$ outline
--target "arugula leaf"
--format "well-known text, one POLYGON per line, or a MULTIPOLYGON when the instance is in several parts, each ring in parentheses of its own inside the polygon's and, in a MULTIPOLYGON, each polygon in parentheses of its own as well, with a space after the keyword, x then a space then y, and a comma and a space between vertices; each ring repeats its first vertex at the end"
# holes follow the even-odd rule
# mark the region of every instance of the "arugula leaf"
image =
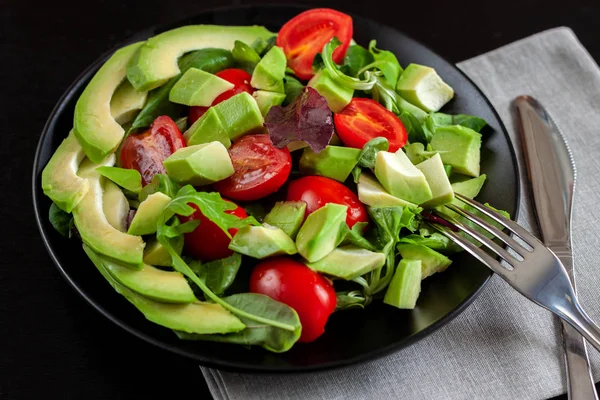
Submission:
POLYGON ((367 300, 358 290, 352 291, 336 292, 337 303, 336 304, 336 311, 345 309, 358 307, 359 308, 363 308, 366 306, 367 300))
MULTIPOLYGON (((373 55, 374 61, 371 66, 380 69, 391 87, 395 88, 400 75, 403 70, 400 65, 396 57, 391 51, 376 49, 376 40, 372 40, 369 44, 369 52, 373 55)), ((367 66, 363 68, 370 68, 367 66)))
POLYGON ((322 55, 324 66, 335 81, 339 84, 355 90, 371 90, 376 82, 376 75, 368 71, 364 72, 365 77, 363 80, 347 75, 340 70, 333 60, 332 57, 334 50, 342 44, 337 37, 333 37, 323 48, 322 55))
POLYGON ((365 168, 374 168, 376 156, 379 151, 387 151, 389 148, 389 144, 388 140, 384 137, 377 137, 368 141, 364 146, 359 154, 357 166, 358 165, 365 168))
POLYGON ((99 174, 107 178, 119 186, 136 194, 138 194, 142 188, 142 179, 140 173, 134 169, 129 169, 107 166, 102 166, 95 169, 99 174))
POLYGON ((203 263, 198 262, 190 266, 195 274, 206 283, 209 289, 213 291, 217 295, 221 295, 225 290, 229 288, 235 279, 242 262, 242 256, 238 253, 234 253, 232 256, 202 264, 203 263))
POLYGON ((329 143, 334 132, 333 116, 325 98, 312 87, 305 87, 297 98, 287 106, 275 106, 270 109, 265 119, 264 125, 267 129, 273 145, 279 148, 285 147, 288 143, 299 140, 303 141, 308 144, 313 151, 317 153, 324 149, 329 143))
POLYGON ((71 228, 72 222, 72 215, 62 210, 54 203, 52 203, 49 209, 49 220, 51 224, 62 236, 66 237, 70 237, 71 228))
POLYGON ((241 331, 222 335, 218 334, 205 335, 191 334, 179 331, 174 331, 180 339, 191 340, 202 340, 249 345, 258 345, 272 352, 283 352, 289 350, 298 339, 301 333, 299 316, 293 309, 264 295, 252 293, 244 293, 231 296, 221 299, 232 306, 251 314, 283 322, 288 325, 298 327, 292 331, 279 329, 271 325, 240 317, 246 328, 241 331))
POLYGON ((286 75, 284 78, 284 90, 286 97, 282 105, 286 106, 293 102, 302 92, 304 85, 298 80, 292 76, 286 75))
POLYGON ((145 200, 148 196, 157 192, 160 192, 172 198, 176 196, 177 192, 180 188, 178 184, 174 181, 166 174, 158 174, 153 177, 152 181, 148 184, 139 192, 138 199, 140 202, 145 200))
POLYGON ((344 63, 341 68, 342 72, 347 75, 355 78, 359 78, 359 72, 366 66, 374 62, 375 60, 373 55, 370 51, 363 47, 359 45, 355 44, 350 46, 346 52, 344 59, 344 63))
POLYGON ((234 60, 238 66, 250 74, 252 74, 255 67, 261 59, 260 55, 250 46, 238 40, 234 41, 234 47, 232 50, 232 55, 234 60))
POLYGON ((215 73, 221 70, 232 67, 234 62, 230 51, 223 49, 207 48, 188 53, 181 57, 178 62, 180 70, 180 74, 172 78, 161 86, 151 91, 147 101, 142 110, 140 111, 128 130, 128 134, 137 129, 150 126, 157 117, 163 115, 167 115, 175 120, 184 112, 185 108, 181 105, 169 101, 169 94, 171 89, 179 79, 188 69, 193 67, 211 73, 215 73))

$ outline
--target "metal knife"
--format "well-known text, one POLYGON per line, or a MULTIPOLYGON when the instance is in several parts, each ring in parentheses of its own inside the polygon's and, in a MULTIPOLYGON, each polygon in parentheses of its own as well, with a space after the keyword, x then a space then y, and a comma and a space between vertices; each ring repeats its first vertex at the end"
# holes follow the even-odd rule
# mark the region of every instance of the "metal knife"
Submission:
MULTIPOLYGON (((541 104, 530 96, 516 97, 515 104, 521 123, 521 136, 528 176, 531 186, 535 215, 540 231, 542 240, 559 258, 567 270, 574 288, 575 288, 571 239, 571 226, 572 204, 576 173, 570 149, 557 125, 541 104)), ((567 377, 568 395, 570 399, 579 400, 598 399, 589 363, 585 342, 581 335, 566 323, 562 321, 562 331, 567 377)))

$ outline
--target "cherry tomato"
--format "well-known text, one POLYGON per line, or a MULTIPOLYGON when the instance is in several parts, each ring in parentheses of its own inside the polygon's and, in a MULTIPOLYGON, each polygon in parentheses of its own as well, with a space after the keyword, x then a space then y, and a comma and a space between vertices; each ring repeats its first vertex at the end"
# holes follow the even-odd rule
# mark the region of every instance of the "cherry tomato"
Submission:
POLYGON ((138 170, 142 177, 142 184, 145 185, 151 182, 154 175, 167 173, 163 165, 163 161, 177 150, 185 146, 185 141, 180 131, 177 126, 171 118, 167 116, 158 116, 147 131, 139 134, 132 134, 126 138, 121 148, 120 155, 121 164, 123 168, 134 169, 138 170))
POLYGON ((310 79, 314 74, 312 67, 313 60, 316 54, 321 52, 324 46, 335 36, 340 40, 341 45, 334 50, 332 58, 334 62, 340 63, 344 57, 353 35, 353 24, 350 16, 335 10, 325 8, 313 9, 301 13, 287 22, 279 31, 276 44, 283 49, 289 65, 300 79, 310 79))
POLYGON ((342 184, 332 179, 320 176, 307 176, 291 182, 288 187, 287 196, 287 201, 304 201, 307 205, 306 212, 306 216, 329 203, 334 203, 348 206, 346 222, 351 229, 356 222, 368 222, 367 212, 355 193, 342 184))
POLYGON ((229 151, 235 172, 232 176, 213 185, 216 190, 226 197, 241 201, 249 201, 259 199, 275 192, 286 182, 291 170, 291 157, 288 148, 278 149, 273 145, 268 135, 264 134, 247 135, 233 143, 229 151))
MULTIPOLYGON (((212 102, 211 107, 237 94, 244 92, 251 94, 254 92, 254 88, 250 85, 251 77, 246 71, 234 68, 230 68, 221 71, 215 74, 221 78, 235 85, 233 88, 221 94, 212 102)), ((192 106, 189 111, 188 119, 188 123, 190 126, 205 113, 208 107, 192 106)))
MULTIPOLYGON (((228 248, 231 240, 217 225, 204 216, 196 205, 190 204, 196 211, 188 217, 179 216, 180 221, 184 223, 191 220, 200 220, 200 225, 193 231, 184 235, 184 246, 185 252, 203 261, 211 261, 231 256, 234 252, 228 248)), ((236 209, 225 212, 241 219, 246 218, 247 215, 244 209, 236 205, 236 209)), ((233 237, 239 229, 233 228, 228 230, 229 234, 233 237)), ((232 203, 230 200, 225 200, 232 203)))
POLYGON ((403 147, 407 141, 407 131, 403 124, 397 116, 377 102, 371 99, 365 98, 354 98, 341 112, 334 115, 334 120, 336 131, 341 140, 346 146, 361 149, 370 140, 376 137, 385 137, 389 142, 389 151, 394 152, 403 147))
POLYGON ((288 257, 277 257, 262 262, 255 267, 250 278, 250 292, 264 294, 293 308, 298 314, 302 326, 302 330, 299 342, 309 342, 313 341, 323 334, 327 320, 336 307, 336 295, 333 287, 329 281, 303 264, 288 257))

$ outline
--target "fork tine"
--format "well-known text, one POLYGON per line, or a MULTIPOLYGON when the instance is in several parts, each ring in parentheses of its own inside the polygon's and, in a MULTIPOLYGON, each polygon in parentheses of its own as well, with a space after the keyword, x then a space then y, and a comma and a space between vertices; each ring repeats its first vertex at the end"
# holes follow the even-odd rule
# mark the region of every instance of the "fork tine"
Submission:
POLYGON ((452 204, 449 204, 445 206, 462 216, 468 220, 474 223, 499 239, 504 243, 510 247, 522 257, 525 258, 523 250, 528 251, 524 247, 512 238, 506 234, 496 227, 486 223, 472 213, 463 209, 452 204))
MULTIPOLYGON (((514 267, 521 261, 516 258, 507 251, 492 240, 491 240, 481 233, 467 225, 453 218, 448 218, 449 221, 460 229, 468 234, 472 237, 480 242, 499 256, 514 267)), ((515 250, 521 257, 526 258, 519 253, 515 250)))
POLYGON ((497 260, 482 249, 474 245, 473 243, 447 228, 437 224, 432 224, 432 226, 442 234, 458 245, 496 273, 505 279, 509 278, 513 271, 501 265, 497 260))
MULTIPOLYGON (((465 203, 471 206, 506 228, 513 233, 520 237, 525 242, 533 248, 544 245, 529 232, 515 222, 505 217, 499 213, 474 200, 457 193, 455 193, 455 196, 465 203)), ((481 219, 471 214, 471 219, 476 223, 484 228, 486 227, 478 223, 481 219)), ((490 226, 487 223, 483 222, 486 226, 490 226)))

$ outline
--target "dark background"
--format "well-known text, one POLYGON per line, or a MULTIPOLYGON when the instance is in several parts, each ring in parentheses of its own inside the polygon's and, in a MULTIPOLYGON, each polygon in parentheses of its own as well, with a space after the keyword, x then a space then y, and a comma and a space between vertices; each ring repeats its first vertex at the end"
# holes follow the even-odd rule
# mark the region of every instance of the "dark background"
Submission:
MULTIPOLYGON (((0 399, 72 398, 77 399, 118 399, 172 397, 187 394, 199 398, 211 397, 196 363, 173 356, 142 342, 115 326, 81 299, 59 274, 44 249, 33 218, 30 187, 31 168, 36 144, 47 117, 65 89, 97 57, 140 29, 181 19, 213 7, 265 3, 254 1, 214 1, 148 0, 136 3, 113 0, 64 1, 44 3, 25 0, 0 0, 0 138, 0 178, 1 220, 0 237, 0 399)), ((600 61, 600 34, 598 28, 600 0, 545 1, 538 0, 483 1, 479 0, 457 1, 437 0, 410 2, 348 1, 295 1, 286 3, 326 6, 365 16, 397 28, 424 43, 452 62, 459 62, 542 30, 563 25, 571 27, 596 61, 600 61)))

